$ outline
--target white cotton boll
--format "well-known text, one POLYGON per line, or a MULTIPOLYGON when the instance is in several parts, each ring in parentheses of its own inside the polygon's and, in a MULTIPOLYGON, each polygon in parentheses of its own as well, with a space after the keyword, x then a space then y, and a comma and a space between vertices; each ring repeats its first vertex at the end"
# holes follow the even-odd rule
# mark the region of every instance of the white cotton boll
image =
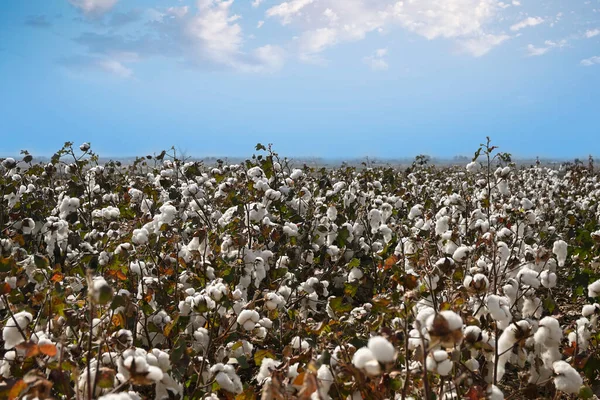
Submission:
POLYGON ((299 232, 298 227, 295 223, 286 222, 284 227, 283 228, 283 233, 290 237, 294 237, 298 236, 299 232))
POLYGON ((444 216, 436 220, 435 230, 436 234, 437 235, 441 235, 447 231, 449 230, 449 223, 450 219, 448 216, 444 216))
POLYGON ((363 369, 370 375, 378 375, 381 373, 381 369, 380 365, 375 356, 372 352, 368 347, 363 347, 356 351, 353 356, 352 361, 353 364, 356 368, 363 369))
POLYGON ((583 380, 578 372, 565 361, 556 361, 553 365, 553 369, 556 376, 553 378, 556 389, 565 393, 578 393, 580 389, 583 384, 583 380))
POLYGON ((558 266, 561 267, 565 265, 565 263, 567 256, 567 252, 568 246, 566 242, 562 240, 554 241, 552 253, 556 255, 558 263, 558 266))
POLYGON ((360 280, 364 275, 362 271, 359 268, 355 267, 353 268, 352 268, 348 275, 348 282, 354 282, 360 280))
POLYGON ((256 378, 259 383, 263 383, 265 379, 270 378, 272 370, 276 369, 282 362, 269 358, 264 358, 262 361, 259 372, 256 378))
POLYGON ((466 246, 459 246, 454 252, 452 258, 457 262, 462 262, 468 255, 471 250, 470 247, 466 246))
POLYGON ((319 393, 321 396, 321 398, 326 398, 332 385, 334 381, 334 378, 328 366, 324 364, 318 369, 317 374, 317 378, 319 382, 319 393))
POLYGON ((422 215, 423 206, 419 204, 418 204, 414 206, 413 206, 410 211, 408 217, 411 221, 412 220, 422 215))
POLYGON ((506 363, 509 361, 512 355, 512 348, 519 340, 523 336, 531 329, 530 324, 525 320, 521 320, 510 325, 504 330, 498 341, 498 368, 497 376, 500 381, 504 375, 506 363))
POLYGON ((546 288, 552 288, 556 287, 557 281, 557 275, 553 272, 547 271, 549 270, 545 270, 540 274, 541 284, 546 288))
POLYGON ((293 169, 290 175, 290 178, 294 180, 296 180, 304 176, 304 174, 302 170, 298 169, 293 169))
POLYGON ((598 280, 592 283, 593 284, 588 285, 588 296, 591 297, 596 297, 600 296, 600 280, 598 280))
POLYGON ((540 318, 542 314, 543 310, 541 299, 537 297, 532 298, 528 297, 524 299, 522 310, 522 317, 527 318, 533 317, 540 318))
POLYGON ((469 360, 465 361, 465 365, 470 371, 474 371, 473 372, 478 370, 480 366, 479 362, 474 358, 470 358, 469 360))
POLYGON ((4 348, 8 350, 9 349, 13 348, 26 340, 22 335, 20 331, 26 331, 26 327, 33 319, 32 315, 28 312, 23 311, 13 315, 13 317, 9 317, 4 327, 3 332, 4 348))
POLYGON ((518 272, 517 276, 517 280, 524 284, 532 287, 537 289, 540 285, 540 280, 538 274, 535 270, 524 267, 518 272))
POLYGON ((149 233, 147 229, 143 228, 139 229, 134 229, 132 235, 132 242, 139 245, 148 243, 148 239, 149 233))
POLYGON ((237 323, 242 326, 245 330, 253 330, 256 325, 260 319, 260 316, 258 312, 254 310, 243 310, 239 315, 237 319, 237 323))
POLYGON ((308 342, 302 339, 298 336, 296 336, 291 340, 291 345, 293 349, 299 349, 303 351, 309 348, 310 346, 308 342))
POLYGON ((521 199, 521 206, 524 210, 528 210, 532 209, 534 205, 533 204, 529 199, 525 198, 521 199))
POLYGON ((589 317, 596 313, 600 310, 600 305, 597 303, 596 303, 592 305, 584 305, 582 309, 582 316, 585 317, 589 317))
POLYGON ((497 386, 493 385, 487 390, 488 394, 488 400, 504 400, 505 398, 503 393, 497 386))
POLYGON ((393 362, 395 358, 395 350, 393 345, 385 338, 381 336, 374 336, 369 339, 367 347, 369 348, 374 356, 379 362, 384 363, 393 362))
POLYGON ((538 329, 535 334, 534 337, 535 342, 539 344, 545 344, 549 346, 559 345, 563 337, 563 333, 559 323, 555 318, 549 316, 542 318, 539 322, 538 329))
POLYGON ((480 170, 481 166, 477 161, 472 161, 466 165, 466 168, 469 173, 475 173, 480 170))
POLYGON ((272 292, 265 294, 265 305, 269 310, 273 310, 284 305, 285 303, 285 299, 280 295, 276 293, 272 292))

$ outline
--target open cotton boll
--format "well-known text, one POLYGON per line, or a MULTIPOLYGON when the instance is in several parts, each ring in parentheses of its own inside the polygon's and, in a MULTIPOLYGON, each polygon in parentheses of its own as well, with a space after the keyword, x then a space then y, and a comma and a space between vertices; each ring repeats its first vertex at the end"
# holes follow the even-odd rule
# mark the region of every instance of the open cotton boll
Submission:
POLYGON ((553 288, 556 286, 557 282, 557 275, 553 272, 547 271, 549 270, 544 270, 540 275, 541 284, 546 288, 553 288))
POLYGON ((348 282, 354 282, 360 280, 364 275, 362 271, 359 268, 355 267, 353 268, 352 268, 348 275, 348 282))
POLYGON ((503 392, 495 385, 491 385, 491 387, 489 387, 487 391, 488 395, 487 399, 490 400, 504 400, 505 398, 503 392))
POLYGON ((451 348, 462 343, 463 334, 462 330, 463 324, 462 318, 457 314, 450 310, 445 310, 433 315, 429 316, 426 323, 427 330, 433 342, 438 341, 440 345, 447 348, 451 348))
POLYGON ((271 377, 271 372, 278 367, 281 363, 281 361, 276 360, 269 358, 264 358, 262 361, 259 372, 256 378, 258 382, 262 384, 267 379, 271 377))
POLYGON ((452 258, 457 262, 461 262, 465 260, 471 250, 471 248, 467 246, 459 246, 453 253, 452 258))
POLYGON ((562 339, 563 333, 559 323, 555 318, 548 316, 541 319, 538 325, 538 329, 534 335, 534 339, 536 343, 543 344, 550 346, 558 345, 562 339))
POLYGON ((317 379, 319 383, 319 393, 322 399, 328 398, 328 394, 331 387, 334 381, 334 378, 329 367, 323 363, 317 372, 317 379))
POLYGON ((525 267, 518 272, 517 276, 517 280, 522 283, 526 285, 530 286, 536 289, 539 288, 541 282, 538 276, 539 274, 535 270, 525 267))
POLYGON ((526 320, 521 320, 510 325, 504 330, 498 341, 498 360, 497 375, 499 381, 504 376, 506 363, 509 361, 513 353, 513 346, 528 337, 531 326, 526 320))
POLYGON ((472 161, 466 165, 466 168, 469 173, 475 173, 480 170, 481 166, 478 162, 474 161, 472 161))
POLYGON ((27 325, 32 322, 33 316, 28 312, 24 311, 13 315, 13 317, 9 317, 3 330, 4 349, 9 349, 13 348, 26 340, 21 333, 21 331, 25 332, 27 325))
POLYGON ((582 316, 585 317, 589 317, 596 313, 600 311, 600 306, 597 302, 592 305, 584 305, 582 309, 582 316))
POLYGON ((588 285, 588 296, 591 297, 596 297, 600 296, 600 280, 598 280, 588 285))
POLYGON ((222 389, 228 392, 236 394, 242 393, 243 389, 243 385, 239 377, 235 372, 234 366, 230 365, 226 365, 219 363, 211 367, 210 370, 211 374, 215 376, 215 380, 219 385, 222 389))
POLYGON ((449 374, 453 366, 452 362, 449 358, 448 353, 444 350, 437 350, 429 354, 426 361, 428 370, 435 373, 445 376, 449 374))
POLYGON ((393 345, 385 338, 381 336, 374 336, 369 339, 367 347, 369 348, 374 356, 379 362, 384 363, 393 362, 395 359, 395 350, 393 345))
POLYGON ((363 347, 356 351, 353 356, 352 361, 353 364, 356 368, 365 370, 367 374, 375 376, 381 374, 381 367, 375 356, 371 350, 367 347, 363 347))
POLYGON ((555 385, 556 389, 565 393, 573 394, 574 393, 578 393, 583 383, 583 380, 578 372, 566 362, 561 360, 554 362, 553 367, 554 372, 556 375, 553 380, 555 385))
POLYGON ((260 316, 258 312, 254 310, 242 310, 237 319, 237 323, 243 327, 244 329, 249 331, 253 329, 256 325, 260 319, 260 316))
POLYGON ((556 255, 558 263, 559 268, 560 267, 564 266, 566 259, 568 246, 566 242, 562 240, 554 241, 552 253, 556 255))

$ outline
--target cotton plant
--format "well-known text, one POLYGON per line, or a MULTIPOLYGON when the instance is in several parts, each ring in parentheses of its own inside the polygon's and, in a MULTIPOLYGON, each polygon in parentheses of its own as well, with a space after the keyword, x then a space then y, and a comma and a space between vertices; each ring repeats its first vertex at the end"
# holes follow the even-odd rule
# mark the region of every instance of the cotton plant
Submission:
MULTIPOLYGON (((88 142, 78 147, 68 143, 47 163, 36 165, 28 158, 1 161, 0 180, 4 190, 0 247, 0 304, 5 354, 0 363, 0 375, 18 381, 30 370, 49 378, 51 364, 62 356, 64 371, 80 371, 71 388, 87 399, 92 381, 102 382, 91 397, 118 398, 220 398, 247 394, 305 396, 316 398, 369 398, 371 393, 384 393, 385 398, 480 398, 499 399, 526 395, 508 384, 516 373, 541 396, 577 393, 591 383, 581 371, 592 366, 596 355, 600 286, 597 282, 600 211, 600 181, 595 173, 578 165, 557 169, 543 166, 519 167, 488 143, 483 143, 467 166, 437 167, 418 157, 408 171, 387 166, 346 167, 323 170, 295 165, 266 146, 256 146, 260 156, 235 164, 218 160, 212 164, 180 159, 175 149, 139 158, 129 164, 99 163, 88 142), (578 286, 572 293, 583 307, 566 315, 562 302, 567 286, 576 281, 578 286)), ((33 395, 33 389, 24 389, 23 396, 33 395)))

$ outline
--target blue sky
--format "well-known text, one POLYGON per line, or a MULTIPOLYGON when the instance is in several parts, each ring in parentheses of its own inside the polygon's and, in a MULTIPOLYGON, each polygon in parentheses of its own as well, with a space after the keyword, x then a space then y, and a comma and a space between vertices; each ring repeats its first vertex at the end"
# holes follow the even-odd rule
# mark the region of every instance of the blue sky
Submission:
POLYGON ((66 141, 90 141, 97 152, 107 156, 142 155, 175 146, 197 156, 249 156, 257 142, 272 143, 280 154, 291 156, 350 157, 410 157, 423 153, 439 156, 470 155, 487 135, 504 150, 519 156, 566 157, 600 156, 600 0, 285 0, 4 0, 0 6, 0 156, 27 149, 36 154, 52 154, 66 141))

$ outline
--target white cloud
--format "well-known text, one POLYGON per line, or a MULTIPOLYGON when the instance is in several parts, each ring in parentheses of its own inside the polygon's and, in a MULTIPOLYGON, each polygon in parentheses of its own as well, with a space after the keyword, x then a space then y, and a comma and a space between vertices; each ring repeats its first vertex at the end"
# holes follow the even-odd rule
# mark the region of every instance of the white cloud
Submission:
POLYGON ((545 54, 552 49, 557 48, 561 49, 568 44, 567 40, 563 39, 557 42, 549 40, 544 41, 545 47, 536 47, 530 43, 527 47, 528 55, 531 56, 540 56, 545 54))
POLYGON ((593 57, 586 59, 581 60, 580 64, 587 67, 600 64, 600 56, 593 56, 593 57))
POLYGON ((254 7, 255 8, 260 6, 260 4, 265 0, 253 0, 252 3, 252 7, 254 7))
POLYGON ((591 30, 587 30, 585 34, 586 38, 592 38, 596 36, 600 35, 600 29, 595 29, 591 30))
POLYGON ((460 47, 465 51, 475 57, 480 57, 488 53, 492 49, 510 38, 510 36, 503 34, 499 35, 487 34, 483 34, 477 37, 463 40, 459 42, 460 47))
POLYGON ((284 25, 288 24, 292 21, 292 17, 293 17, 299 14, 303 8, 314 2, 316 0, 289 0, 291 1, 284 2, 270 8, 266 12, 267 17, 279 17, 284 25))
POLYGON ((540 56, 546 54, 550 49, 551 48, 545 47, 535 47, 532 43, 527 46, 528 55, 531 56, 540 56))
POLYGON ((397 1, 392 10, 395 19, 405 28, 429 39, 444 38, 457 38, 469 36, 479 36, 482 32, 482 26, 493 18, 499 8, 498 2, 494 0, 423 0, 419 1, 397 1))
POLYGON ((119 0, 68 0, 70 4, 82 11, 85 15, 92 16, 99 16, 104 14, 112 9, 119 0))
POLYGON ((104 60, 98 61, 98 66, 103 70, 110 73, 122 78, 131 78, 133 75, 133 70, 125 66, 121 62, 114 60, 112 60, 104 60))
POLYGON ((299 39, 299 46, 301 58, 306 61, 318 61, 315 57, 316 54, 337 43, 338 39, 338 31, 332 28, 320 28, 318 29, 304 32, 299 39))
POLYGON ((257 29, 259 29, 264 25, 264 21, 260 20, 261 21, 258 21, 257 25, 257 29))
POLYGON ((170 15, 174 16, 178 18, 182 18, 187 14, 189 10, 189 6, 183 6, 181 7, 169 7, 167 10, 167 14, 170 15))
POLYGON ((520 6, 521 4, 521 2, 517 0, 513 0, 512 3, 513 6, 520 6))
POLYGON ((387 48, 382 48, 375 51, 373 55, 363 58, 363 62, 369 66, 372 70, 377 71, 383 71, 389 69, 389 64, 385 58, 388 52, 387 48))
POLYGON ((189 20, 185 29, 187 35, 200 57, 206 59, 219 63, 230 64, 240 51, 243 40, 242 35, 242 30, 239 24, 233 23, 236 20, 231 20, 229 13, 233 0, 218 0, 214 2, 199 2, 200 12, 189 20))
POLYGON ((510 30, 514 31, 518 31, 524 28, 528 27, 532 27, 540 24, 544 22, 544 19, 540 17, 529 17, 515 24, 510 27, 510 30))

